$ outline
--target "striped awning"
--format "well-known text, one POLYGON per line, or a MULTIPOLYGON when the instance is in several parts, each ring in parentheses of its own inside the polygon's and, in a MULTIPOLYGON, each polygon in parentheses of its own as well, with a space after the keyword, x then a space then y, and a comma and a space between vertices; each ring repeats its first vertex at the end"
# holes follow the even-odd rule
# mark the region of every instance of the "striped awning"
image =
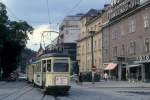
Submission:
POLYGON ((112 69, 116 68, 117 64, 115 63, 109 63, 104 70, 114 70, 112 69))

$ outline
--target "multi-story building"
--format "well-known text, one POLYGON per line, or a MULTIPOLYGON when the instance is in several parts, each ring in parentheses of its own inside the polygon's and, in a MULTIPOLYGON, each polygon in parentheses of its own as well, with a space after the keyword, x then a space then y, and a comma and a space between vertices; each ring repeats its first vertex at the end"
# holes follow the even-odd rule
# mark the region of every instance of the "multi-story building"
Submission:
POLYGON ((59 38, 58 42, 59 50, 60 51, 64 53, 69 55, 71 58, 71 60, 75 61, 76 59, 76 44, 78 37, 79 39, 80 29, 80 18, 84 15, 82 14, 76 14, 78 15, 74 15, 65 17, 59 28, 59 38))
POLYGON ((104 27, 103 28, 103 56, 103 65, 107 65, 105 69, 109 71, 110 76, 117 78, 120 80, 123 79, 133 79, 146 81, 144 80, 150 80, 150 52, 150 4, 150 0, 111 0, 113 1, 112 6, 110 12, 110 19, 108 24, 104 27))
POLYGON ((106 12, 108 5, 105 5, 105 8, 102 10, 98 10, 92 9, 90 10, 81 18, 80 23, 80 37, 77 43, 77 57, 78 63, 80 67, 79 68, 80 73, 86 73, 91 72, 92 62, 92 43, 90 33, 92 31, 94 31, 93 42, 93 52, 94 58, 93 56, 94 65, 97 69, 97 72, 101 72, 103 70, 102 65, 102 36, 101 29, 103 25, 107 22, 106 17, 107 19, 107 14, 106 12))

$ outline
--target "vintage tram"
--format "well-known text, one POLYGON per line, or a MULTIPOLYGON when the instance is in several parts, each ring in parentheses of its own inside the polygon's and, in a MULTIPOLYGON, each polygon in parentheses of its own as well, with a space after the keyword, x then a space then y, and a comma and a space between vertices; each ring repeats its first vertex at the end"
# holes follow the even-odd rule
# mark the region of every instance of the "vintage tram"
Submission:
POLYGON ((36 61, 31 64, 31 65, 27 67, 28 80, 31 82, 33 82, 33 84, 43 88, 44 90, 44 91, 63 92, 68 92, 71 86, 70 85, 70 57, 67 56, 62 54, 44 54, 36 59, 36 61))

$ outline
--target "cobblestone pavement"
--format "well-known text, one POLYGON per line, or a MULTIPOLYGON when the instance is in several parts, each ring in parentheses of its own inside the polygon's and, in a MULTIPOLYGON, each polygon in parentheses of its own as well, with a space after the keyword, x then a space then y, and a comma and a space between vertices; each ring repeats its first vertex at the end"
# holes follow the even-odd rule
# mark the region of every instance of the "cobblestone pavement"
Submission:
MULTIPOLYGON (((52 95, 45 95, 41 89, 32 87, 32 85, 25 82, 0 82, 0 100, 150 100, 150 89, 148 88, 100 88, 88 87, 77 85, 74 83, 72 83, 72 87, 68 94, 60 95, 62 94, 52 95)), ((96 84, 98 84, 97 82, 96 84)))
POLYGON ((92 82, 87 82, 79 83, 80 87, 81 85, 85 87, 89 87, 104 88, 150 88, 150 83, 145 83, 147 82, 143 83, 145 82, 135 82, 121 81, 102 81, 100 82, 95 82, 95 84, 90 83, 92 82))

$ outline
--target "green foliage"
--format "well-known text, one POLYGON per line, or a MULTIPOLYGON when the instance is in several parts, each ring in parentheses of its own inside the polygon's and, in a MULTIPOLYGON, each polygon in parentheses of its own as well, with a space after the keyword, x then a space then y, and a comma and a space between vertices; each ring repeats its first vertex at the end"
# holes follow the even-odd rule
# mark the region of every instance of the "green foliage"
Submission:
POLYGON ((33 29, 27 22, 23 21, 18 21, 20 22, 14 21, 12 21, 8 20, 8 18, 6 8, 4 4, 0 3, 0 66, 3 70, 3 76, 4 78, 8 77, 10 73, 16 69, 18 65, 20 60, 19 59, 22 51, 25 47, 28 39, 28 34, 32 34, 33 30, 33 29))
POLYGON ((19 59, 21 60, 19 66, 20 64, 21 72, 24 73, 25 73, 26 68, 27 64, 29 64, 30 59, 36 56, 36 52, 30 49, 26 48, 22 51, 20 58, 19 59))

